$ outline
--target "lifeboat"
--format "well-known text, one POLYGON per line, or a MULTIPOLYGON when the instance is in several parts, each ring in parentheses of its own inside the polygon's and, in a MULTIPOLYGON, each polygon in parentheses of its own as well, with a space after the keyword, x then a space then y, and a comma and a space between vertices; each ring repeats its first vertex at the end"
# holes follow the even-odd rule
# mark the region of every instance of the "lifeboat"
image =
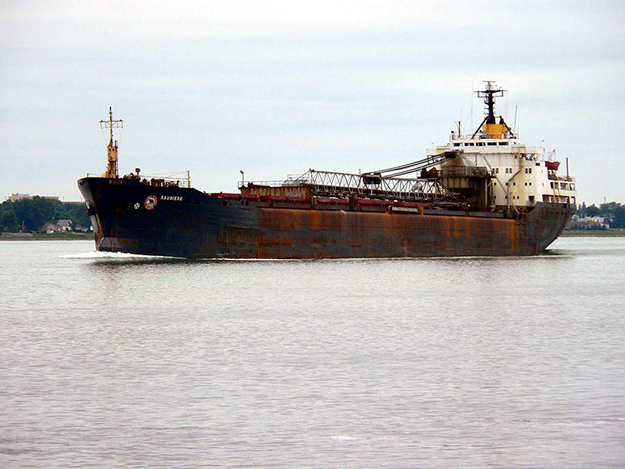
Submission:
POLYGON ((555 171, 557 171, 559 167, 560 163, 559 161, 546 161, 545 164, 547 168, 547 169, 555 171))

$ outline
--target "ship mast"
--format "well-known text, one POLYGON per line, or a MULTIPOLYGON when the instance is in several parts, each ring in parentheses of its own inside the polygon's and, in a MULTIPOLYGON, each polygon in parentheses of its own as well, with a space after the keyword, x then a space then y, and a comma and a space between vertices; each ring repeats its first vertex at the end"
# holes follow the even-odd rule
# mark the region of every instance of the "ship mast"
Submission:
POLYGON ((118 151, 117 140, 113 140, 113 128, 123 128, 123 120, 119 119, 113 120, 112 107, 109 107, 109 120, 100 120, 100 127, 110 129, 110 140, 107 149, 107 168, 106 172, 102 174, 102 177, 107 178, 118 178, 118 167, 117 169, 118 157, 117 155, 118 151))
POLYGON ((484 98, 486 119, 485 124, 497 124, 494 112, 495 97, 503 97, 505 90, 498 88, 493 84, 496 82, 488 80, 489 81, 485 81, 485 90, 480 90, 476 92, 479 98, 484 98))
POLYGON ((494 81, 487 80, 484 90, 479 90, 475 92, 479 98, 484 98, 485 110, 485 117, 480 125, 471 138, 475 138, 479 131, 483 128, 483 137, 492 139, 515 138, 513 131, 504 120, 502 116, 499 116, 499 122, 497 122, 495 114, 495 97, 502 97, 506 91, 496 86, 494 81))

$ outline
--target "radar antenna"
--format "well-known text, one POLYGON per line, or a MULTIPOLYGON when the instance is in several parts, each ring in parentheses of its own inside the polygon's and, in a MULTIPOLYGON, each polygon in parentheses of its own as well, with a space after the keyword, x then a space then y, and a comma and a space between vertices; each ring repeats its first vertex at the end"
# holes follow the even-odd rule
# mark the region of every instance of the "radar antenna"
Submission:
POLYGON ((484 99, 485 106, 486 124, 497 124, 494 112, 495 97, 503 97, 505 90, 496 87, 495 82, 490 80, 485 80, 484 83, 486 83, 485 90, 480 90, 476 91, 478 97, 484 99))
POLYGON ((107 169, 105 173, 103 173, 102 177, 109 178, 118 178, 118 171, 117 164, 118 160, 117 153, 118 150, 117 141, 113 139, 113 128, 123 128, 123 120, 119 119, 113 119, 112 107, 109 107, 109 120, 100 120, 100 127, 103 129, 107 128, 110 129, 110 140, 107 149, 107 169))
POLYGON ((495 97, 502 97, 507 90, 501 89, 495 85, 495 81, 489 80, 485 80, 485 89, 481 90, 475 91, 479 98, 483 98, 485 106, 485 118, 474 133, 471 138, 474 138, 483 127, 483 137, 495 139, 510 138, 516 138, 513 132, 501 115, 498 123, 495 116, 495 97))

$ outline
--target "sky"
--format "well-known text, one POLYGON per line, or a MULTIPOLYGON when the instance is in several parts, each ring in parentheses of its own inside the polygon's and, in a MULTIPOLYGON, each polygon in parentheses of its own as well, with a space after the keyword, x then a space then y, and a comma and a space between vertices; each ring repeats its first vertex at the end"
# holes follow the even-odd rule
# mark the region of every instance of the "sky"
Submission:
POLYGON ((469 2, 403 1, 240 1, 51 1, 5 0, 0 3, 0 117, 4 126, 0 135, 0 201, 14 192, 58 196, 67 201, 81 200, 75 181, 88 173, 102 173, 106 167, 107 133, 98 126, 112 105, 114 117, 124 119, 124 129, 117 132, 121 175, 139 168, 147 175, 191 170, 192 186, 204 191, 236 191, 241 169, 247 180, 277 180, 312 169, 353 172, 377 169, 420 159, 428 147, 445 144, 458 119, 467 132, 483 119, 483 103, 471 95, 486 80, 494 80, 508 92, 495 109, 512 125, 515 120, 523 143, 557 150, 557 160, 569 159, 570 173, 577 178, 578 200, 589 204, 615 200, 625 204, 625 145, 619 141, 625 130, 625 1, 473 1, 469 2))

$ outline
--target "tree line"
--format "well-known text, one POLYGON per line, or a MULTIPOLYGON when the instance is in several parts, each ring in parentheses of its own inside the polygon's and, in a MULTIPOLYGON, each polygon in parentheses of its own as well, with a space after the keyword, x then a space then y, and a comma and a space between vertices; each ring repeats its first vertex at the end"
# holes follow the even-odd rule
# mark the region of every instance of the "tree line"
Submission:
POLYGON ((625 228, 625 205, 616 202, 602 203, 598 207, 594 204, 587 206, 584 202, 577 208, 577 215, 581 217, 590 217, 599 216, 610 219, 610 228, 625 228))
POLYGON ((67 219, 71 220, 74 227, 78 226, 89 227, 90 221, 85 203, 64 203, 59 200, 43 198, 35 195, 34 197, 13 202, 7 201, 0 204, 0 231, 5 232, 35 232, 42 231, 44 227, 47 223, 56 223, 61 219, 67 219))

